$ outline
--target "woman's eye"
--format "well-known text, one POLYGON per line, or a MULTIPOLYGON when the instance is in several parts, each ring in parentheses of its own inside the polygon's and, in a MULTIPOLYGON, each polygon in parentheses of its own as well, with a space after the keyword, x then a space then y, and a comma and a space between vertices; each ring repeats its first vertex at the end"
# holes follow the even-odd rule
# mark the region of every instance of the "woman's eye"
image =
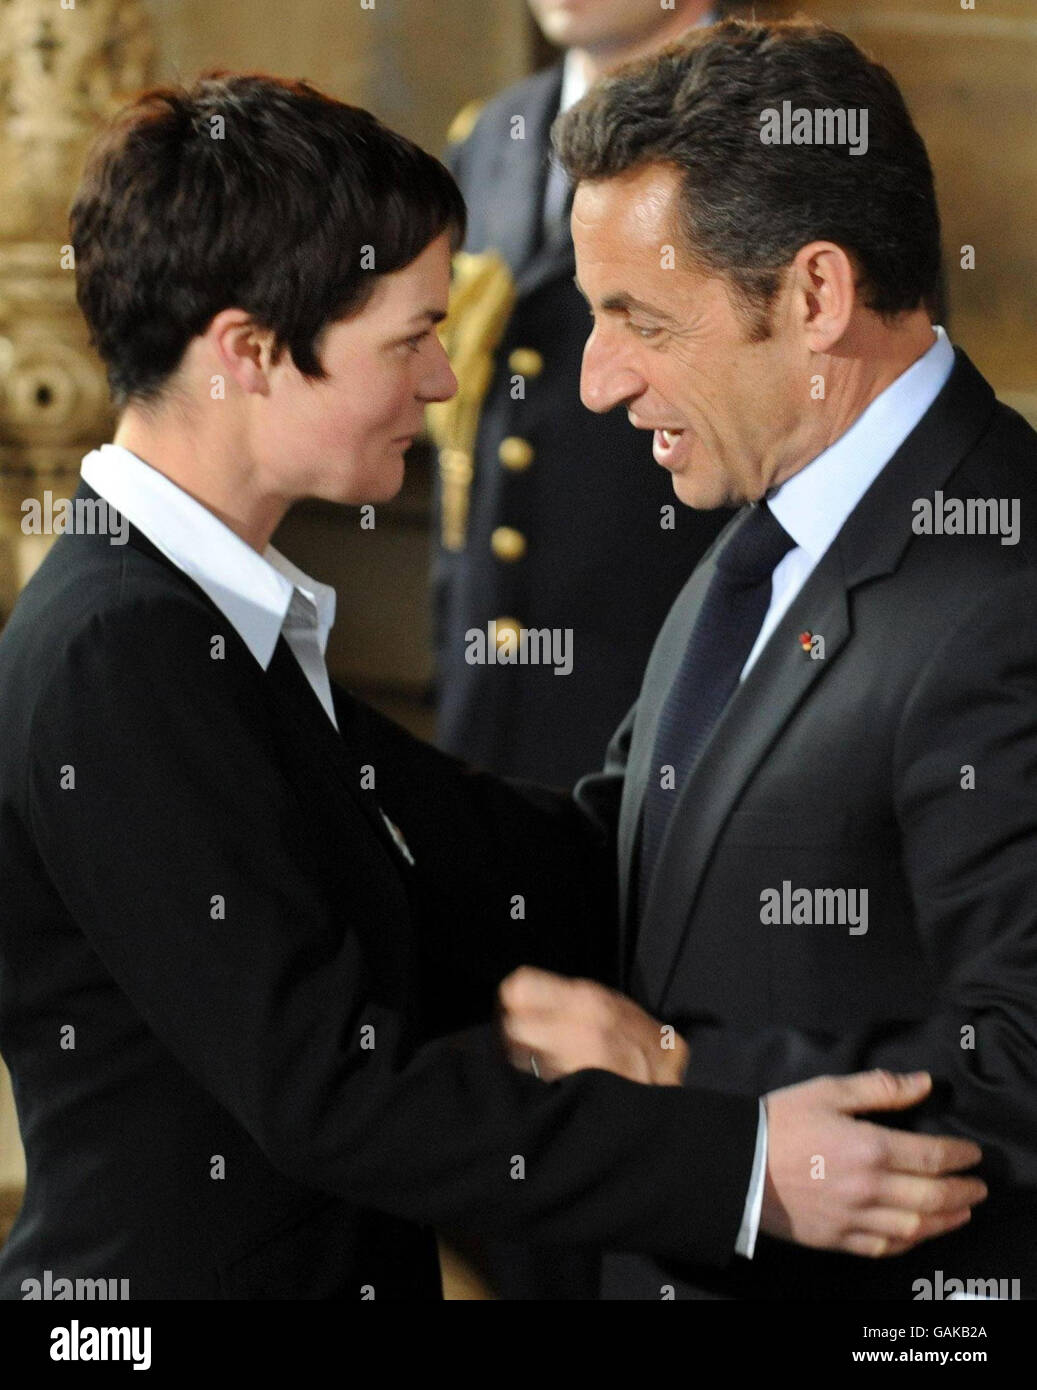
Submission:
POLYGON ((406 340, 402 345, 404 347, 410 351, 416 353, 420 351, 421 344, 426 340, 429 335, 429 331, 427 330, 406 340))

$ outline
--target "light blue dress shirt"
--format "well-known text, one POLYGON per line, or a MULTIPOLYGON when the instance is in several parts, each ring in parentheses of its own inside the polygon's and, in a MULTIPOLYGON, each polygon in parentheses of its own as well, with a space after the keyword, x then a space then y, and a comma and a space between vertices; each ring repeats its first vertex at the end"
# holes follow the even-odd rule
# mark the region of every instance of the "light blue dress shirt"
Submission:
POLYGON ((741 674, 744 680, 772 632, 864 494, 931 407, 951 374, 954 364, 954 350, 943 328, 936 326, 934 344, 874 400, 838 440, 768 496, 769 509, 796 543, 778 564, 773 573, 771 599, 762 627, 741 674))

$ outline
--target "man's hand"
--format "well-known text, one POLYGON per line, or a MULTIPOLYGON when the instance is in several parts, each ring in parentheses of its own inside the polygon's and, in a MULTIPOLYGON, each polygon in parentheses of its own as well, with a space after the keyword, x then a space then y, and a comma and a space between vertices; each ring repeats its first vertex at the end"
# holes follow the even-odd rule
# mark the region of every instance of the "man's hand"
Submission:
POLYGON ((822 1077, 767 1094, 768 1158, 761 1226, 767 1233, 808 1246, 874 1257, 901 1253, 922 1241, 960 1227, 970 1219, 971 1207, 986 1198, 986 1184, 975 1178, 947 1176, 976 1165, 983 1155, 971 1141, 902 1132, 851 1118, 857 1113, 908 1109, 924 1100, 933 1083, 926 1072, 904 1076, 874 1071, 841 1077, 822 1077))
POLYGON ((522 1071, 536 1071, 545 1082, 584 1068, 606 1069, 633 1081, 661 1085, 680 1085, 688 1062, 688 1046, 674 1028, 660 1024, 626 996, 590 980, 572 979, 531 967, 520 967, 505 979, 499 987, 503 1034, 510 1062, 522 1071))
MULTIPOLYGON (((976 1178, 952 1176, 979 1163, 982 1151, 970 1140, 905 1133, 853 1118, 856 1114, 910 1108, 925 1099, 933 1083, 926 1072, 907 1076, 875 1071, 840 1077, 821 1077, 767 1094, 768 1162, 760 1227, 769 1234, 810 1247, 874 1257, 897 1254, 968 1222, 972 1206, 986 1198, 986 1186, 976 1178)), ((520 967, 499 988, 503 1032, 510 1061, 523 1071, 536 1071, 547 1081, 584 1068, 602 1068, 641 1083, 681 1085, 689 1061, 688 1047, 678 1033, 655 1020, 625 996, 592 981, 566 978, 531 967, 520 967)))

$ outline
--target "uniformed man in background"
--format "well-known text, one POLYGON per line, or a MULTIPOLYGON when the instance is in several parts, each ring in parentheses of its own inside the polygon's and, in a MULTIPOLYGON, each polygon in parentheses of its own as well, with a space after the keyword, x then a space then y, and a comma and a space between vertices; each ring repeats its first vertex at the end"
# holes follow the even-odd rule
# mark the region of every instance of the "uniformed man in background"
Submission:
POLYGON ((564 174, 550 159, 549 127, 602 73, 720 17, 709 0, 529 0, 544 36, 567 51, 562 62, 461 113, 453 125, 447 158, 469 205, 469 232, 448 329, 448 344, 460 386, 458 398, 432 412, 439 452, 434 583, 438 740, 446 750, 505 775, 565 786, 600 763, 609 737, 637 695, 648 652, 671 603, 729 514, 674 507, 670 476, 653 462, 650 445, 620 411, 596 417, 579 402, 580 365, 589 325, 587 308, 573 282, 575 267, 569 224, 571 192, 564 174), (551 632, 560 661, 520 664, 516 636, 524 628, 551 632))

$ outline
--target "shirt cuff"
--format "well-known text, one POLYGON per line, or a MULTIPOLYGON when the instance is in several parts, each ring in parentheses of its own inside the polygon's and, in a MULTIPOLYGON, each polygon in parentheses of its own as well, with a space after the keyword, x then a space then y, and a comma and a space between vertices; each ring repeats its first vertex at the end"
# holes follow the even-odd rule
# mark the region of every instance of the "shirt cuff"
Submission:
POLYGON ((765 1184, 768 1134, 766 1109, 762 1097, 759 1102, 759 1118, 754 1160, 743 1215, 735 1246, 735 1253, 749 1259, 753 1257, 760 1222, 765 1184))

